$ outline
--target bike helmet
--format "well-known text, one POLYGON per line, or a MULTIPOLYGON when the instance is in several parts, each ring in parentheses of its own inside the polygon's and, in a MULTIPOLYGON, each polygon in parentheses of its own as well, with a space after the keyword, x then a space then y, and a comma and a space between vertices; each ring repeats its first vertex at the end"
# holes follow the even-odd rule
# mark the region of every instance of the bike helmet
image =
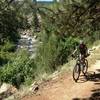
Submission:
POLYGON ((85 42, 82 40, 80 40, 80 44, 83 44, 85 42))

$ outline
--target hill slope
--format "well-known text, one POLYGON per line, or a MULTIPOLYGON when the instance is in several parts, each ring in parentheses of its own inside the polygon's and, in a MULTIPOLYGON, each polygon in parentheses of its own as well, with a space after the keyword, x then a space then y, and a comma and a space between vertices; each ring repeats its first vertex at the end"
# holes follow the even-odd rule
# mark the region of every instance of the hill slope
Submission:
POLYGON ((46 82, 40 86, 40 90, 37 93, 37 94, 29 96, 25 96, 25 97, 21 99, 24 100, 81 100, 79 99, 84 100, 82 99, 87 100, 88 100, 92 98, 94 100, 99 100, 100 98, 100 55, 99 57, 100 52, 100 48, 98 47, 88 59, 91 66, 89 67, 88 74, 88 78, 90 79, 86 80, 83 76, 81 76, 79 81, 77 82, 79 83, 75 83, 72 78, 72 74, 71 72, 67 73, 63 73, 63 74, 58 76, 56 79, 48 81, 49 82, 46 82), (94 65, 93 63, 94 61, 94 65))

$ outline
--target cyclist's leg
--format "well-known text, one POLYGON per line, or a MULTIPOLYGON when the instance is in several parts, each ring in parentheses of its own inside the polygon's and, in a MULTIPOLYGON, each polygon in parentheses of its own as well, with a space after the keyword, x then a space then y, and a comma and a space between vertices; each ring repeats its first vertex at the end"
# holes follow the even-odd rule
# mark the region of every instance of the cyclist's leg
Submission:
POLYGON ((82 54, 80 52, 79 57, 79 59, 82 60, 82 54))
POLYGON ((84 54, 80 54, 81 66, 81 70, 84 70, 85 64, 85 58, 84 54))

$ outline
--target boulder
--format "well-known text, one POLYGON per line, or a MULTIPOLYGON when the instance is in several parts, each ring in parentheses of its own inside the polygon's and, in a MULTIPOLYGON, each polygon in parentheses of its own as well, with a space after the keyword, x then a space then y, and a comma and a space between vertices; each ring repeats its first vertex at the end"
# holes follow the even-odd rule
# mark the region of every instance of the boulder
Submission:
POLYGON ((39 90, 39 86, 37 82, 35 81, 31 86, 29 90, 33 93, 35 93, 39 90))
POLYGON ((9 84, 5 83, 3 83, 0 88, 0 99, 3 98, 1 99, 6 98, 10 96, 16 92, 17 92, 17 89, 13 86, 9 84))

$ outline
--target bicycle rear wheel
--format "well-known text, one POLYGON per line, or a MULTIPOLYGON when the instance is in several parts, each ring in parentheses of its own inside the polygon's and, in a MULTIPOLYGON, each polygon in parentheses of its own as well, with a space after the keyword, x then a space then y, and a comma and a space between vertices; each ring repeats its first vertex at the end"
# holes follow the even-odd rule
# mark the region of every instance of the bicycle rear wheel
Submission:
POLYGON ((88 69, 88 62, 86 58, 85 61, 85 62, 82 69, 83 74, 86 74, 88 69))
POLYGON ((79 78, 80 74, 80 65, 78 64, 76 64, 73 70, 73 78, 75 82, 77 82, 79 78))

